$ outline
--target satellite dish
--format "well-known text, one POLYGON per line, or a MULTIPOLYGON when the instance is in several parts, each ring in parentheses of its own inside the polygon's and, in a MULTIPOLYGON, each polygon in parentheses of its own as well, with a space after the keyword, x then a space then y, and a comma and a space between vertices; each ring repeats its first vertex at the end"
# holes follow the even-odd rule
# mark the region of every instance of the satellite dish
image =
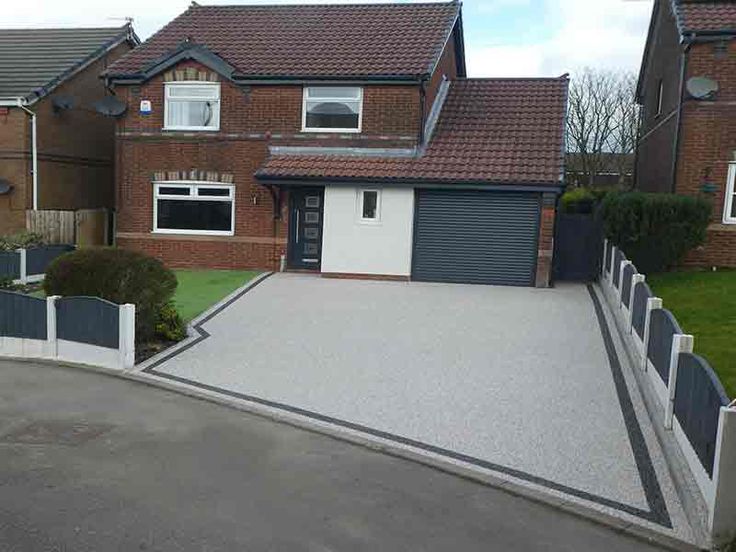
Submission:
POLYGON ((13 188, 9 181, 2 179, 0 179, 0 195, 5 195, 11 192, 13 188))
POLYGON ((76 103, 74 98, 72 96, 62 95, 56 95, 51 98, 53 110, 56 112, 72 109, 76 103))
POLYGON ((686 83, 686 88, 691 97, 701 100, 712 98, 719 89, 718 82, 712 79, 704 77, 691 77, 686 83))
POLYGON ((96 111, 103 115, 111 117, 118 117, 125 113, 127 105, 115 97, 113 96, 106 96, 93 104, 96 111))

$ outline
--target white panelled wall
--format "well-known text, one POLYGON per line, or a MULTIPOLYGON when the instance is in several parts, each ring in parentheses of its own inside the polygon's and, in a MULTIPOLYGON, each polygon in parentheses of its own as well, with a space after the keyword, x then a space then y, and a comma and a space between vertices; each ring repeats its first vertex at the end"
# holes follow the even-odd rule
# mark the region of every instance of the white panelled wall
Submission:
POLYGON ((321 269, 323 273, 340 273, 403 276, 411 275, 411 264, 414 206, 414 192, 412 188, 333 186, 326 186, 324 200, 324 219, 321 269), (363 190, 379 190, 377 221, 364 221, 361 217, 360 195, 363 190))

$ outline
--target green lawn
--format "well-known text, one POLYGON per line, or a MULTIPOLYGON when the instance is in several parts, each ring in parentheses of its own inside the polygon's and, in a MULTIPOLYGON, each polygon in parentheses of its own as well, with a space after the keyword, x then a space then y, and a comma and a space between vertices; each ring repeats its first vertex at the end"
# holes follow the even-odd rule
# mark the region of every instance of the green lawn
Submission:
POLYGON ((217 302, 256 276, 259 272, 251 271, 219 270, 175 270, 178 284, 174 299, 177 309, 184 320, 188 322, 217 302))
POLYGON ((659 274, 648 277, 647 280, 655 294, 663 299, 664 307, 673 312, 684 332, 695 335, 695 352, 706 358, 718 374, 729 396, 736 397, 736 270, 721 270, 716 272, 696 271, 684 271, 659 274))

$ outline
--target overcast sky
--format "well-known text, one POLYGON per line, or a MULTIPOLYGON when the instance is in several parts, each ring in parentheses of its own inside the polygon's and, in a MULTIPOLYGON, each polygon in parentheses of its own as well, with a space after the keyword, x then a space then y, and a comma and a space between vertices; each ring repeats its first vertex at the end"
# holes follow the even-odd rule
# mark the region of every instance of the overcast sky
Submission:
MULTIPOLYGON (((465 0, 462 5, 469 76, 557 76, 584 66, 637 70, 640 62, 653 0, 465 0)), ((18 2, 6 0, 0 13, 0 27, 109 26, 124 24, 124 17, 132 17, 137 32, 143 40, 188 7, 190 0, 129 0, 115 3, 103 0, 26 0, 18 2)), ((288 0, 197 0, 201 4, 335 3, 335 0, 312 1, 288 0)))

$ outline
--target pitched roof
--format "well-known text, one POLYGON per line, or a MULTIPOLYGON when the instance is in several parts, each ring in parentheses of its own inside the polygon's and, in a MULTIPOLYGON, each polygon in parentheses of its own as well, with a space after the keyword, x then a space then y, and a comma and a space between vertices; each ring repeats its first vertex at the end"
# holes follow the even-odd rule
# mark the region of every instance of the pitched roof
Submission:
POLYGON ((732 0, 675 0, 675 11, 681 36, 692 33, 713 33, 724 32, 728 34, 736 33, 736 3, 732 0))
POLYGON ((132 77, 143 74, 148 66, 155 65, 186 41, 202 46, 236 68, 236 75, 243 78, 304 77, 347 77, 412 76, 427 74, 438 58, 461 8, 457 2, 439 3, 308 5, 270 5, 200 6, 195 4, 152 36, 142 45, 113 64, 106 73, 116 77, 132 77))
POLYGON ((562 179, 564 163, 564 124, 567 98, 568 80, 565 76, 552 79, 462 79, 452 82, 434 134, 425 152, 414 157, 385 157, 349 155, 306 155, 288 154, 271 156, 255 175, 262 180, 299 180, 428 181, 448 183, 526 184, 559 185, 562 179))
POLYGON ((24 98, 42 95, 76 69, 100 55, 110 46, 129 37, 136 41, 128 24, 121 27, 102 28, 15 29, 0 29, 0 98, 24 98))

